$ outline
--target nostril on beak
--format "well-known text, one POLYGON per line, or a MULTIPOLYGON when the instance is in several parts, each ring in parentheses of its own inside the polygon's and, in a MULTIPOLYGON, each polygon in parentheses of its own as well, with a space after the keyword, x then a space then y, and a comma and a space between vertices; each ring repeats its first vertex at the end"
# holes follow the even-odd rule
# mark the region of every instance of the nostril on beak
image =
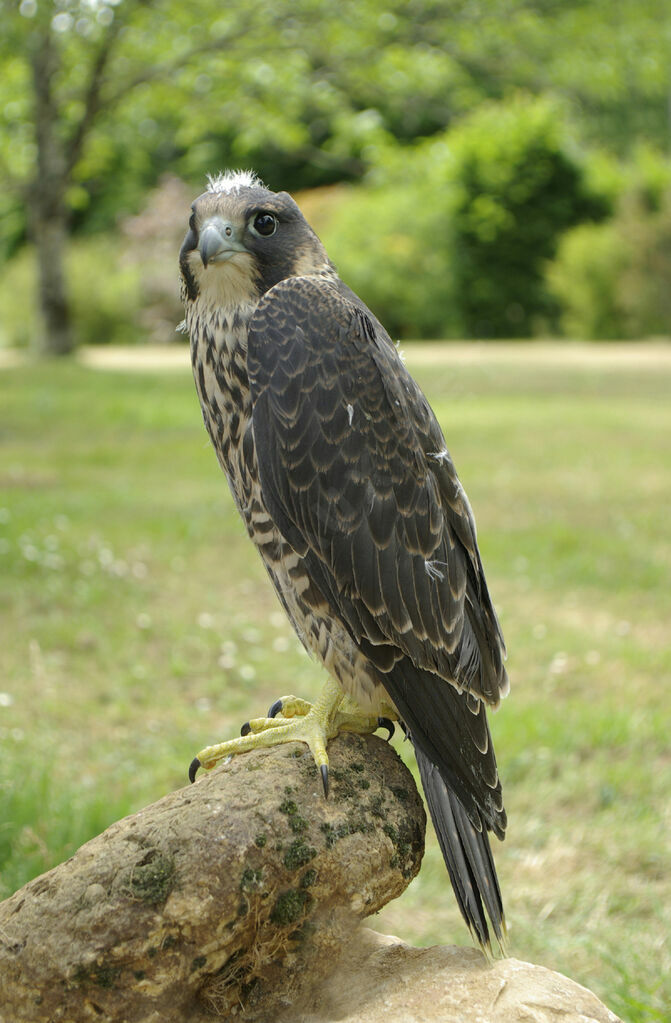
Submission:
POLYGON ((215 263, 225 262, 236 252, 245 252, 244 243, 238 239, 236 227, 233 223, 228 222, 218 217, 212 217, 202 225, 199 242, 199 250, 204 266, 207 267, 210 262, 215 263))

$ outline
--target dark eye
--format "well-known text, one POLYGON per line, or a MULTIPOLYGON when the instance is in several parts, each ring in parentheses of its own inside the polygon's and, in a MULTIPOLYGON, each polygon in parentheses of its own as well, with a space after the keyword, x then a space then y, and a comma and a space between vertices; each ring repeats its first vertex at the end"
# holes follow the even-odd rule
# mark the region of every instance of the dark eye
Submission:
POLYGON ((272 213, 262 212, 256 215, 252 225, 255 232, 262 237, 268 237, 274 234, 277 228, 278 220, 272 213))
POLYGON ((195 211, 193 211, 189 219, 189 228, 191 231, 195 231, 195 226, 196 216, 195 211))

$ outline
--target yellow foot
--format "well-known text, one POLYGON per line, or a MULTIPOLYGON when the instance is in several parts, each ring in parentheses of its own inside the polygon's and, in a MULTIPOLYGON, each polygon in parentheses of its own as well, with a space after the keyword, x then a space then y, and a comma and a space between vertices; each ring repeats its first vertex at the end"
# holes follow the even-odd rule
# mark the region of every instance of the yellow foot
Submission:
POLYGON ((241 737, 202 749, 189 767, 189 778, 193 782, 200 766, 209 771, 223 758, 261 748, 268 748, 282 743, 300 741, 307 744, 321 773, 325 794, 328 795, 328 758, 326 750, 327 741, 342 731, 352 731, 362 734, 372 732, 382 725, 393 734, 393 722, 370 715, 364 715, 350 699, 345 697, 339 685, 330 679, 313 705, 294 696, 283 697, 270 708, 269 717, 252 719, 243 726, 241 737))
POLYGON ((288 718, 307 715, 313 706, 309 702, 293 695, 289 695, 280 698, 273 703, 268 712, 268 718, 275 718, 279 713, 283 718, 288 718))

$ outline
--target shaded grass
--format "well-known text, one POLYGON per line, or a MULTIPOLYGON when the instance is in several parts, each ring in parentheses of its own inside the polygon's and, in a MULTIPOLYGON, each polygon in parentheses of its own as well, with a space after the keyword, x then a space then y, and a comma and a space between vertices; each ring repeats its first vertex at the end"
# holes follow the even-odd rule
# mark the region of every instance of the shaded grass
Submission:
MULTIPOLYGON (((451 366, 448 352, 433 364, 418 363, 417 376, 431 399, 476 512, 483 557, 509 646, 512 695, 492 720, 510 820, 507 842, 495 850, 511 932, 511 954, 562 970, 596 991, 623 1018, 634 1023, 662 1020, 671 1001, 669 682, 671 678, 671 529, 671 368, 661 366, 547 365, 530 350, 526 362, 483 350, 481 360, 451 366)), ((6 895, 117 818, 185 782, 185 769, 196 749, 229 734, 283 693, 315 694, 322 676, 299 650, 231 504, 202 425, 188 374, 97 372, 74 365, 44 364, 0 372, 0 741, 0 895, 6 895)), ((434 840, 430 841, 421 874, 403 897, 385 910, 375 925, 420 943, 467 941, 434 840)))

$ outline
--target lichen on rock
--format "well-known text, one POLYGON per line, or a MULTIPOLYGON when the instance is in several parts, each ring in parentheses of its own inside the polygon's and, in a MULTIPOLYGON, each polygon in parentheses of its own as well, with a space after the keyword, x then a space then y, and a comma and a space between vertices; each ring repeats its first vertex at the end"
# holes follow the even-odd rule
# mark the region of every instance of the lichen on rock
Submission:
POLYGON ((391 746, 375 736, 342 735, 329 745, 333 788, 327 801, 311 756, 300 743, 246 754, 113 826, 80 849, 72 859, 32 882, 0 906, 0 965, 7 1018, 14 1023, 36 1023, 61 1017, 73 1023, 94 1018, 101 1021, 160 1019, 198 1023, 218 1016, 268 1019, 269 998, 275 1006, 299 997, 311 974, 333 967, 345 936, 364 918, 401 893, 420 867, 426 817, 412 778, 391 746), (409 835, 402 858, 388 828, 409 835), (399 798, 393 788, 413 794, 411 800, 399 798))

